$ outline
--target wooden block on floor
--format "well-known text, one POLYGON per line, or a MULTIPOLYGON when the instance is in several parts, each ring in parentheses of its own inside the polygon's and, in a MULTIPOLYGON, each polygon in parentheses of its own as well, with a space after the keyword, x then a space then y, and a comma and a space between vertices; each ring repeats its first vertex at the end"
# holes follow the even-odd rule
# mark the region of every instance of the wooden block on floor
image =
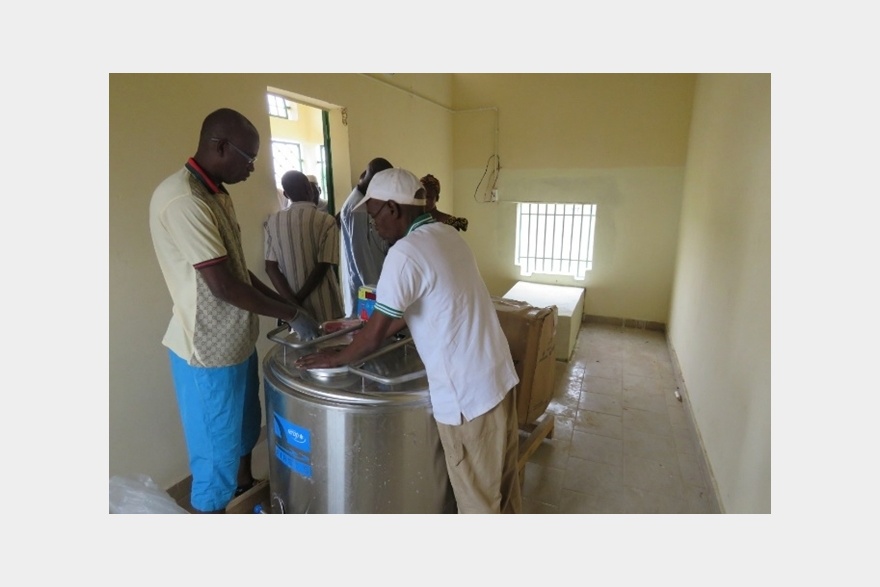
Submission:
POLYGON ((521 439, 519 446, 518 469, 523 470, 529 458, 537 449, 545 438, 551 438, 555 423, 553 414, 546 414, 538 423, 522 426, 520 429, 528 433, 528 437, 524 440, 521 439))
POLYGON ((271 514, 269 484, 269 480, 266 479, 259 482, 249 490, 241 495, 235 498, 226 506, 226 514, 251 514, 257 504, 262 504, 264 511, 271 514))

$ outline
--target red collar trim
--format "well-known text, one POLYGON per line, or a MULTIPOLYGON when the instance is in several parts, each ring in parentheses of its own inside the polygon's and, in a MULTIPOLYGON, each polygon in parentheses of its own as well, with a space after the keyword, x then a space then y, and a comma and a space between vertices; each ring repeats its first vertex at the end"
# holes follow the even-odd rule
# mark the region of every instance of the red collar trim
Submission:
POLYGON ((193 158, 189 158, 185 166, 200 182, 214 194, 221 192, 228 194, 228 192, 222 184, 215 183, 193 158))

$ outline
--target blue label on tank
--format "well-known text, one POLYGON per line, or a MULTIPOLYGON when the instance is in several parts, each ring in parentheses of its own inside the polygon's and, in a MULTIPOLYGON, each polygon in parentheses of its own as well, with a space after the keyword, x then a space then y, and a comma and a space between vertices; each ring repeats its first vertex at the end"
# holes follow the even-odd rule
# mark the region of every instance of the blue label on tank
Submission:
POLYGON ((311 438, 310 431, 287 420, 275 412, 275 427, 276 435, 295 448, 300 451, 307 452, 311 452, 311 438))
POLYGON ((276 438, 276 446, 275 455, 278 460, 293 471, 307 478, 311 478, 312 473, 311 462, 311 436, 310 431, 287 420, 275 412, 273 425, 276 438))
POLYGON ((312 469, 307 457, 297 453, 289 452, 280 446, 276 444, 275 456, 279 461, 293 471, 307 479, 311 479, 312 475, 312 469))

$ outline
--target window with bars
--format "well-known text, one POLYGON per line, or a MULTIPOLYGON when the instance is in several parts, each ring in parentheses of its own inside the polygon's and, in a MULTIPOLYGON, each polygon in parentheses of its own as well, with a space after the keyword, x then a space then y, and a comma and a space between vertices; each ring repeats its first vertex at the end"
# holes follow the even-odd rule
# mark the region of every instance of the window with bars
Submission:
POLYGON ((323 195, 327 193, 326 186, 326 173, 325 150, 325 145, 317 145, 317 164, 319 171, 318 178, 321 189, 323 195))
POLYGON ((297 104, 279 95, 268 93, 267 95, 269 115, 295 121, 298 120, 298 109, 297 104))
POLYGON ((596 218, 596 204, 534 203, 518 203, 515 262, 523 276, 529 276, 535 273, 544 274, 569 275, 578 280, 583 280, 587 271, 592 269, 593 248, 596 218))
POLYGON ((281 190, 281 177, 288 171, 292 170, 303 171, 303 163, 301 149, 301 144, 290 141, 277 140, 273 139, 271 143, 272 148, 273 164, 275 173, 276 185, 281 190))

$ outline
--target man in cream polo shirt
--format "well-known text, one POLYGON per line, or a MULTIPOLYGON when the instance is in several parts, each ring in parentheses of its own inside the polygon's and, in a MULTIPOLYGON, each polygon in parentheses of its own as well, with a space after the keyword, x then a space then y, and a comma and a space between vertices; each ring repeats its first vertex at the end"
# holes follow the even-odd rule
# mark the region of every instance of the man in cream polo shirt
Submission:
POLYGON ((192 474, 191 506, 201 513, 223 513, 229 500, 252 485, 251 452, 259 436, 261 421, 257 356, 255 346, 258 335, 258 313, 283 320, 306 335, 314 330, 302 311, 261 282, 246 266, 241 240, 241 233, 226 185, 245 181, 253 170, 259 147, 259 134, 251 122, 237 111, 223 108, 208 115, 202 125, 196 154, 155 189, 150 203, 149 222, 155 252, 173 302, 172 316, 162 343, 167 348, 192 474))

